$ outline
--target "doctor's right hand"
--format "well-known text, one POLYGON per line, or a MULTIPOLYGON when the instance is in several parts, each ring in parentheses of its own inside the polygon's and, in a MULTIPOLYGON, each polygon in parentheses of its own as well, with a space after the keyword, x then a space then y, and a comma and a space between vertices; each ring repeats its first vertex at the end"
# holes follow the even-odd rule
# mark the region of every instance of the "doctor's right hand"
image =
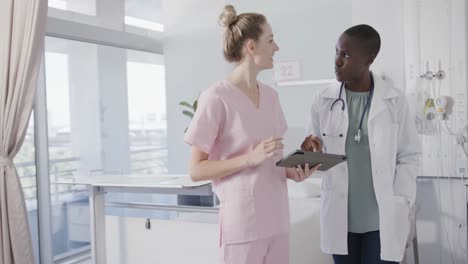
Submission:
POLYGON ((246 159, 247 157, 247 164, 249 167, 253 167, 258 165, 262 163, 264 161, 274 156, 276 150, 283 149, 284 145, 283 146, 282 139, 284 138, 280 138, 270 137, 259 144, 247 154, 246 159))
POLYGON ((313 135, 308 135, 310 136, 306 137, 301 145, 301 149, 306 151, 321 152, 322 152, 323 146, 321 140, 317 137, 313 135))

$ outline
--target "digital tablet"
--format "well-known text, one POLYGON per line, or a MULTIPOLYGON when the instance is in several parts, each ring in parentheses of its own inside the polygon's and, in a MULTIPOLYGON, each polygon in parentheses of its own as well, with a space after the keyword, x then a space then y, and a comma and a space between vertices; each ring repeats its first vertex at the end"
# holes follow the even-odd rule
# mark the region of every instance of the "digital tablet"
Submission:
POLYGON ((320 163, 322 164, 318 170, 321 171, 325 171, 333 167, 338 164, 347 160, 347 156, 343 155, 329 154, 325 153, 306 151, 300 150, 296 150, 286 156, 276 163, 277 166, 282 167, 297 167, 297 165, 301 165, 303 168, 306 163, 308 163, 310 168, 320 163))

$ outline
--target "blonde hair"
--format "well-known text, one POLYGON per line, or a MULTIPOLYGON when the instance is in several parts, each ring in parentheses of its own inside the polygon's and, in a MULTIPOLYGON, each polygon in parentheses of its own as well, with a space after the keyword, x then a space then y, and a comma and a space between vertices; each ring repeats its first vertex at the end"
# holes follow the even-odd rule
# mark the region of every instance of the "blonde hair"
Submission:
POLYGON ((224 36, 224 47, 223 49, 226 60, 230 62, 239 62, 242 58, 242 46, 247 39, 252 39, 256 42, 263 32, 261 26, 267 22, 266 18, 264 15, 256 13, 245 13, 237 15, 235 8, 231 5, 226 5, 218 21, 220 25, 225 27, 226 29, 224 36))

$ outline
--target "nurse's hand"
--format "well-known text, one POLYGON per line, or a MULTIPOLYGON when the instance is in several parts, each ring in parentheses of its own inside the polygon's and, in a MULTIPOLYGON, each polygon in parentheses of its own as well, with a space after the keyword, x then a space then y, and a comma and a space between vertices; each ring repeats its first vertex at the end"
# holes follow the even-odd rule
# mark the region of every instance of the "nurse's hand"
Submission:
POLYGON ((259 144, 252 150, 251 150, 246 156, 247 165, 251 167, 257 166, 266 160, 274 156, 276 150, 283 149, 284 145, 283 146, 282 139, 284 138, 280 138, 270 137, 259 144))
POLYGON ((298 164, 297 168, 287 168, 287 178, 291 179, 297 182, 301 182, 303 181, 313 174, 321 165, 322 164, 318 164, 313 167, 314 168, 309 169, 309 164, 305 164, 305 168, 304 169, 299 165, 298 164))
POLYGON ((309 135, 311 136, 306 137, 301 145, 301 149, 303 150, 317 152, 322 152, 323 145, 322 144, 321 140, 317 137, 313 135, 309 135))

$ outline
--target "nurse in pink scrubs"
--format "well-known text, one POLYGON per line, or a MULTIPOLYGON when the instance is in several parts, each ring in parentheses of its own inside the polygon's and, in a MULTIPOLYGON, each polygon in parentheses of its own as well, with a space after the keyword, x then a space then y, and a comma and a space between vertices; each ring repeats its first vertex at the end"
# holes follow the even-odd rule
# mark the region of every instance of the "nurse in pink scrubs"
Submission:
POLYGON ((282 136, 288 128, 275 90, 257 80, 257 76, 260 71, 273 68, 273 55, 279 49, 273 38, 272 30, 264 15, 253 13, 237 14, 233 6, 227 5, 220 17, 219 22, 226 27, 224 42, 224 56, 230 62, 236 63, 236 67, 226 80, 219 81, 203 91, 199 98, 198 108, 184 139, 191 146, 190 175, 194 181, 212 180, 215 192, 220 201, 220 243, 224 264, 289 264, 289 217, 288 198, 286 181, 288 177, 298 182, 310 176, 318 167, 279 168, 274 165, 282 156, 282 136))

